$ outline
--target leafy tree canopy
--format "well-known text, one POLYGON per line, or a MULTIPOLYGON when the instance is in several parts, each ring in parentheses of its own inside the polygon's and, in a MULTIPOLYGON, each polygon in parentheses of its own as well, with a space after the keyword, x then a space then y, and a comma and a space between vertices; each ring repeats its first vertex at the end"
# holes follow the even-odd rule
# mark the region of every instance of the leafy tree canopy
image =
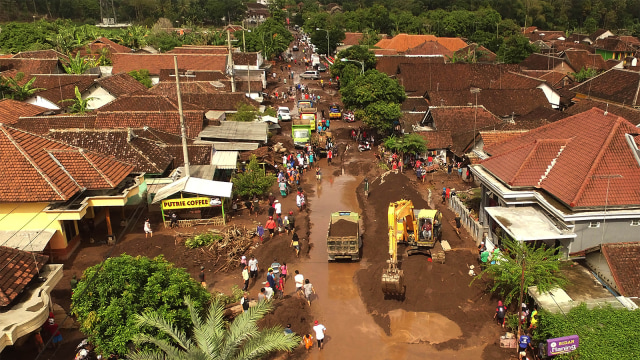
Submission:
POLYGON ((4 97, 20 101, 24 101, 34 95, 35 93, 47 89, 41 88, 34 88, 33 85, 36 80, 36 76, 27 81, 23 82, 25 74, 19 71, 14 78, 3 78, 2 84, 0 87, 2 89, 4 97))
POLYGON ((335 56, 336 61, 331 67, 331 75, 340 77, 342 86, 346 86, 350 79, 345 79, 343 72, 346 67, 356 67, 358 72, 356 73, 360 74, 362 67, 361 65, 355 62, 343 62, 341 59, 355 60, 364 63, 365 72, 370 69, 375 69, 376 63, 375 55, 365 46, 356 45, 341 51, 335 56))
POLYGON ((386 74, 375 70, 368 70, 365 74, 348 83, 346 86, 342 86, 340 91, 344 105, 348 108, 357 108, 364 109, 369 105, 378 102, 400 103, 406 99, 406 95, 403 87, 399 84, 397 80, 389 78, 386 74))
POLYGON ((249 104, 243 103, 239 103, 237 106, 237 112, 232 116, 231 120, 241 122, 250 122, 255 121, 258 115, 258 112, 256 108, 249 104))
POLYGON ((167 359, 180 360, 195 359, 228 360, 238 359, 247 360, 259 359, 275 351, 291 351, 299 345, 301 338, 296 334, 286 335, 283 328, 279 326, 263 329, 258 328, 257 322, 273 308, 270 301, 262 301, 241 314, 228 324, 224 319, 224 304, 218 297, 213 301, 204 317, 200 315, 199 310, 190 299, 186 297, 185 301, 191 316, 191 338, 187 333, 176 328, 170 319, 165 318, 161 313, 149 311, 137 317, 137 324, 140 329, 152 327, 171 337, 172 344, 161 338, 140 333, 136 338, 136 344, 151 344, 155 345, 154 349, 133 352, 128 356, 133 360, 146 360, 167 359))
POLYGON ((129 76, 130 75, 139 82, 148 88, 150 88, 153 86, 149 71, 145 69, 141 69, 139 70, 133 70, 129 72, 129 76))
POLYGON ((596 69, 590 68, 585 68, 583 67, 579 72, 575 73, 569 73, 574 77, 575 81, 580 82, 582 82, 598 75, 598 71, 596 69))
POLYGON ((90 97, 83 99, 81 94, 77 86, 75 88, 75 97, 72 99, 66 99, 61 101, 61 103, 69 102, 73 103, 66 109, 71 113, 75 113, 82 114, 86 113, 89 109, 88 110, 88 105, 89 101, 93 100, 95 98, 90 97))
POLYGON ((580 347, 572 353, 554 356, 554 359, 562 360, 575 359, 593 360, 608 359, 628 359, 637 358, 637 354, 640 354, 640 342, 628 334, 640 334, 640 310, 614 309, 610 307, 589 309, 584 303, 579 306, 570 310, 567 314, 554 314, 544 311, 540 312, 538 327, 533 334, 534 339, 542 341, 547 339, 576 334, 580 337, 580 347))
POLYGON ((393 135, 385 139, 384 144, 385 148, 392 150, 393 152, 405 154, 406 153, 421 154, 427 151, 427 142, 420 135, 413 133, 407 134, 400 137, 394 136, 393 135))
POLYGON ((69 74, 83 74, 90 69, 98 65, 97 61, 91 58, 85 57, 81 57, 80 52, 78 52, 74 58, 70 56, 68 61, 66 60, 62 60, 62 65, 65 71, 69 74))
POLYGON ((389 102, 380 101, 367 105, 364 109, 356 110, 356 117, 363 120, 364 123, 369 126, 376 129, 380 133, 385 133, 391 130, 394 124, 402 115, 401 109, 399 104, 389 102))
POLYGON ((153 259, 139 256, 120 255, 122 256, 107 259, 102 263, 86 269, 72 296, 71 313, 77 317, 81 330, 96 347, 97 351, 104 355, 114 354, 127 355, 128 345, 139 333, 156 334, 152 329, 140 328, 136 327, 136 315, 148 311, 156 311, 173 324, 178 329, 185 331, 191 327, 189 310, 184 307, 184 296, 190 296, 196 309, 202 309, 210 300, 210 294, 182 268, 177 268, 160 256, 153 259))
POLYGON ((312 44, 316 46, 316 52, 320 54, 327 54, 327 46, 331 47, 330 48, 331 54, 335 54, 338 44, 342 42, 345 38, 345 31, 338 28, 327 29, 329 30, 329 37, 327 40, 327 31, 323 30, 315 30, 315 27, 311 32, 311 37, 310 37, 312 44))
POLYGON ((271 187, 275 183, 276 179, 275 175, 270 174, 266 174, 264 170, 260 165, 255 155, 253 155, 250 160, 244 172, 235 174, 231 180, 233 184, 233 191, 235 195, 243 197, 251 198, 254 196, 261 196, 268 192, 271 187))
POLYGON ((529 286, 537 286, 542 293, 557 287, 563 288, 567 282, 560 270, 561 266, 560 255, 557 247, 536 247, 525 242, 502 238, 503 251, 498 255, 495 264, 488 264, 485 270, 478 274, 473 281, 482 278, 487 275, 493 281, 492 292, 498 292, 504 299, 505 304, 509 304, 515 300, 516 302, 520 291, 522 272, 524 266, 524 288, 525 294, 529 286))
POLYGON ((515 35, 506 39, 497 53, 498 57, 502 62, 511 64, 520 63, 530 55, 539 50, 535 45, 530 43, 528 38, 522 35, 515 35))
MULTIPOLYGON (((247 51, 252 52, 262 51, 264 57, 269 60, 282 53, 287 50, 289 45, 293 40, 293 36, 281 21, 279 22, 272 18, 269 18, 250 32, 245 32, 244 34, 247 51)), ((236 39, 242 39, 242 30, 235 34, 236 39)))

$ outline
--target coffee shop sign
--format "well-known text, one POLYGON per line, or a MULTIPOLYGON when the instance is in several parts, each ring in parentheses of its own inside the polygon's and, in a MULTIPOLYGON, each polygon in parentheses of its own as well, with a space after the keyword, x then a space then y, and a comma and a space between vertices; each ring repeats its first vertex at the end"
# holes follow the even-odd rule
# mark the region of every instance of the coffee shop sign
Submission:
POLYGON ((572 335, 563 337, 550 339, 547 340, 547 348, 548 356, 551 356, 568 353, 577 350, 579 343, 579 335, 572 335))

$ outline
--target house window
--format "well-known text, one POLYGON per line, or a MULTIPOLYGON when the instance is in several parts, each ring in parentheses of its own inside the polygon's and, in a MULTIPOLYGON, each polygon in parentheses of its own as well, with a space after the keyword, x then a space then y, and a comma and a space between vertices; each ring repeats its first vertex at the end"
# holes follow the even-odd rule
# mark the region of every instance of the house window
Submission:
POLYGON ((632 220, 630 225, 633 226, 640 226, 640 220, 632 220))
POLYGON ((589 228, 596 228, 600 227, 600 222, 597 222, 593 221, 589 223, 589 228))

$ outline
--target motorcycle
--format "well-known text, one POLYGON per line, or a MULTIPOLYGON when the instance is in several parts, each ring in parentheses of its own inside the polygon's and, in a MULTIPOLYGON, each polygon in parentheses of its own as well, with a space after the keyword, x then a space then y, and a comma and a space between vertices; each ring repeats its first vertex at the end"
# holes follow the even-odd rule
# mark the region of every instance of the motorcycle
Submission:
POLYGON ((349 123, 355 122, 355 117, 354 113, 349 111, 345 111, 343 114, 343 121, 349 123))
POLYGON ((89 344, 88 339, 84 339, 81 343, 77 345, 76 350, 76 354, 74 360, 98 360, 102 359, 102 355, 96 355, 91 344, 89 344))
POLYGON ((368 141, 362 141, 358 146, 358 150, 361 152, 371 150, 371 143, 368 141))

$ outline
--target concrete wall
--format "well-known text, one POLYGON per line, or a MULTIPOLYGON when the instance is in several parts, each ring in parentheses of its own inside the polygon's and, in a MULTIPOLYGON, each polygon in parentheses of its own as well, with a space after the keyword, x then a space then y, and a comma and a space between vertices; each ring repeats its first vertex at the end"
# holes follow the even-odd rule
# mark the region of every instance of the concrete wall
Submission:
POLYGON ((63 233, 62 224, 56 217, 42 211, 50 204, 46 203, 0 203, 0 230, 9 231, 27 230, 38 231, 45 229, 56 231, 49 244, 52 249, 63 249, 67 247, 67 241, 63 233))
POLYGON ((35 96, 24 101, 29 104, 38 106, 53 110, 57 110, 61 109, 61 107, 57 105, 46 99, 39 96, 35 96))
POLYGON ((603 224, 601 218, 599 227, 589 228, 590 222, 576 222, 574 231, 577 235, 571 245, 570 252, 575 252, 597 246, 603 243, 634 242, 640 241, 640 226, 631 226, 631 220, 624 219, 608 220, 603 224), (603 239, 604 232, 604 241, 603 239))
POLYGON ((88 109, 97 109, 116 99, 116 98, 103 88, 99 86, 93 85, 89 90, 82 94, 82 99, 93 98, 88 103, 88 109))

